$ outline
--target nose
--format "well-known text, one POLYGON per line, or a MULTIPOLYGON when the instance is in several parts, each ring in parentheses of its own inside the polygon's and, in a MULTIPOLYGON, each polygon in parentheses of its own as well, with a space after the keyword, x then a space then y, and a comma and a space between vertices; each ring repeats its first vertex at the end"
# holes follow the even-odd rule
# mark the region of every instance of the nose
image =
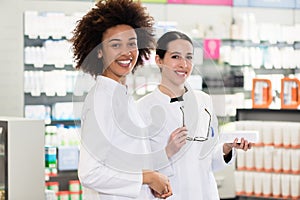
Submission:
POLYGON ((188 66, 188 62, 185 58, 181 58, 180 62, 180 66, 183 67, 187 67, 188 66))
POLYGON ((132 54, 131 50, 128 48, 124 48, 121 53, 121 55, 127 56, 131 56, 132 54))

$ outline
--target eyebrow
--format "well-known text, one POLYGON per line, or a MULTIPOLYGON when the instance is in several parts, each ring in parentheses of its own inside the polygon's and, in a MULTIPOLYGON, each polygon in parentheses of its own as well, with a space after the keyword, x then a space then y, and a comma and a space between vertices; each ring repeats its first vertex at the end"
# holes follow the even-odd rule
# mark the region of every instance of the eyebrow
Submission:
MULTIPOLYGON (((170 52, 171 55, 176 54, 183 54, 181 52, 173 51, 175 52, 170 52)), ((193 53, 187 53, 187 55, 193 55, 193 53)))
MULTIPOLYGON (((122 40, 121 39, 115 38, 111 39, 108 41, 108 43, 116 41, 118 42, 122 40)), ((133 38, 129 38, 129 41, 136 40, 138 39, 135 37, 131 37, 133 38)))

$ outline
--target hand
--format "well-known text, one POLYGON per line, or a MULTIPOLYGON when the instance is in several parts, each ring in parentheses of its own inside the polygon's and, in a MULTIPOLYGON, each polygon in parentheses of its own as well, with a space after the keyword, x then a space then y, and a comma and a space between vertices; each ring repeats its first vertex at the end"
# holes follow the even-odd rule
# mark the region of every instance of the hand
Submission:
POLYGON ((238 142, 238 138, 236 138, 233 143, 224 143, 223 148, 223 152, 226 156, 232 149, 232 148, 241 149, 245 151, 248 151, 246 150, 251 149, 253 144, 250 142, 249 142, 243 138, 241 138, 241 142, 239 144, 238 142))
POLYGON ((148 184, 154 196, 160 198, 164 199, 172 195, 172 190, 169 182, 168 177, 158 172, 152 171, 145 171, 147 170, 143 171, 143 183, 148 184))
POLYGON ((170 158, 180 150, 182 146, 186 144, 187 130, 188 129, 184 126, 176 129, 172 132, 169 138, 168 143, 165 149, 166 149, 166 155, 167 153, 168 158, 170 158))
POLYGON ((155 191, 150 188, 152 193, 154 197, 161 199, 165 199, 172 195, 171 193, 171 195, 163 194, 161 195, 155 191))

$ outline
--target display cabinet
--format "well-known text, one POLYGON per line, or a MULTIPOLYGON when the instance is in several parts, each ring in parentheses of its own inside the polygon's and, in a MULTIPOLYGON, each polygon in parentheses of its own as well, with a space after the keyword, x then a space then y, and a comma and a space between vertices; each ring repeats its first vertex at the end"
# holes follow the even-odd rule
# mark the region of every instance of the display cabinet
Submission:
POLYGON ((300 199, 300 116, 300 110, 266 109, 237 109, 236 126, 237 130, 257 130, 259 133, 259 142, 255 143, 254 147, 247 152, 237 151, 237 158, 235 176, 235 181, 236 193, 240 200, 253 199, 300 199))
POLYGON ((44 172, 44 122, 41 120, 31 120, 22 118, 0 117, 0 199, 3 200, 36 199, 45 199, 44 172))

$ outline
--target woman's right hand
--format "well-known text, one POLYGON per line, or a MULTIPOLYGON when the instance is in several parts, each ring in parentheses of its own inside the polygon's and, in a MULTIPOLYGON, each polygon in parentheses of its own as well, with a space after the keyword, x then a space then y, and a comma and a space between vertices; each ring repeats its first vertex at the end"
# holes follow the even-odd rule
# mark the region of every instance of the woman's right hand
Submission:
POLYGON ((186 144, 187 130, 188 129, 184 126, 179 128, 178 128, 174 130, 171 134, 169 138, 168 143, 165 149, 167 154, 168 158, 170 158, 179 151, 182 147, 182 146, 186 144))
POLYGON ((155 196, 156 197, 163 199, 164 199, 172 195, 172 190, 168 177, 158 172, 154 171, 143 170, 143 183, 149 185, 150 189, 151 187, 152 192, 155 196))

